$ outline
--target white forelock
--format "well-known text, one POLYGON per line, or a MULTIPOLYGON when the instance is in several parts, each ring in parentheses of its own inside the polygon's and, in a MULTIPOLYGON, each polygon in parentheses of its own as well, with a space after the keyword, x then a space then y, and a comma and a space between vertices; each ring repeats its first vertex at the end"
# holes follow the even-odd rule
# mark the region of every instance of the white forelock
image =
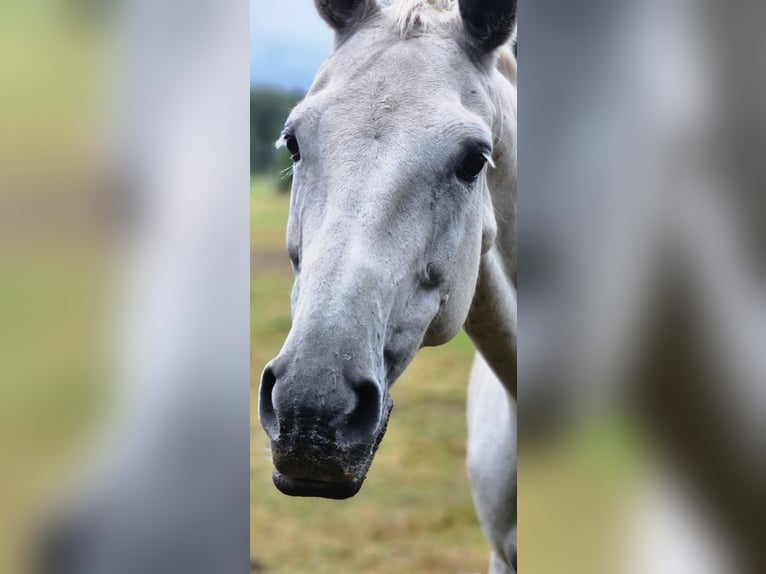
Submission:
POLYGON ((418 33, 444 28, 447 23, 451 20, 456 12, 455 8, 456 4, 455 0, 392 0, 387 9, 392 14, 396 29, 400 36, 405 37, 418 33))

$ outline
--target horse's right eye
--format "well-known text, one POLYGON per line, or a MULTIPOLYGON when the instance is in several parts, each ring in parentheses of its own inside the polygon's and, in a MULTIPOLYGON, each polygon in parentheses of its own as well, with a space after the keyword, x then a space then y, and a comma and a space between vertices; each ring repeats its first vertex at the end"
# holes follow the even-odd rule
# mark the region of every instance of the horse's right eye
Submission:
POLYGON ((457 176, 466 183, 471 183, 475 181, 487 162, 486 152, 478 151, 470 151, 463 159, 456 172, 457 176))
POLYGON ((296 138, 292 135, 284 135, 285 145, 291 155, 293 162, 298 162, 300 159, 300 151, 298 143, 296 138))

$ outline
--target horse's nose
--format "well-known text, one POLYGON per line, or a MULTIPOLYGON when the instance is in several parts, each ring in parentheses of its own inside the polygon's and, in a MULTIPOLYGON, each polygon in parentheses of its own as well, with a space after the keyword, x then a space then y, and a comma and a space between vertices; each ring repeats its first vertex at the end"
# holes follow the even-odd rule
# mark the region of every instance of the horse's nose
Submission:
POLYGON ((293 369, 281 368, 276 360, 265 369, 261 380, 259 410, 261 423, 271 440, 307 440, 311 437, 319 437, 332 442, 341 448, 355 444, 368 444, 374 442, 378 433, 381 417, 382 392, 374 377, 363 375, 340 375, 328 370, 320 374, 300 373, 293 369))
POLYGON ((271 440, 275 440, 279 433, 279 429, 273 402, 273 392, 276 381, 276 377, 274 373, 274 367, 270 365, 263 370, 259 392, 259 416, 261 424, 271 440))

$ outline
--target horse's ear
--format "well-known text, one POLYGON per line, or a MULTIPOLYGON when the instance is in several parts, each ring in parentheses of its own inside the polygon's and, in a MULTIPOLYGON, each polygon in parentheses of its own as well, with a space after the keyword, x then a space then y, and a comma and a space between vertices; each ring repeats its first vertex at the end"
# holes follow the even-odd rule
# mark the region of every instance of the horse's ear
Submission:
POLYGON ((501 46, 511 38, 516 21, 517 0, 459 0, 459 9, 466 33, 471 44, 483 53, 489 52, 501 46))
POLYGON ((380 10, 377 0, 315 0, 315 4, 320 15, 337 33, 345 33, 349 31, 369 16, 380 10))

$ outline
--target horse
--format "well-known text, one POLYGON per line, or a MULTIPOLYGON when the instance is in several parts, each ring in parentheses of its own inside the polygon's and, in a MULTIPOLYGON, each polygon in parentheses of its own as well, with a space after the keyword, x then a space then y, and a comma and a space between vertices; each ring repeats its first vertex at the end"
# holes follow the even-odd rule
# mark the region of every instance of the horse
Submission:
POLYGON ((317 11, 335 32, 334 50, 319 70, 305 98, 292 110, 276 145, 286 147, 293 159, 287 250, 295 278, 291 296, 292 326, 279 354, 264 367, 259 388, 259 420, 270 440, 274 484, 283 494, 341 499, 354 496, 360 489, 386 429, 392 405, 389 389, 422 347, 444 344, 464 328, 478 349, 468 388, 468 472, 479 521, 491 548, 490 571, 494 574, 516 571, 516 63, 508 44, 517 24, 515 0, 396 0, 383 8, 376 0, 315 0, 317 11))

